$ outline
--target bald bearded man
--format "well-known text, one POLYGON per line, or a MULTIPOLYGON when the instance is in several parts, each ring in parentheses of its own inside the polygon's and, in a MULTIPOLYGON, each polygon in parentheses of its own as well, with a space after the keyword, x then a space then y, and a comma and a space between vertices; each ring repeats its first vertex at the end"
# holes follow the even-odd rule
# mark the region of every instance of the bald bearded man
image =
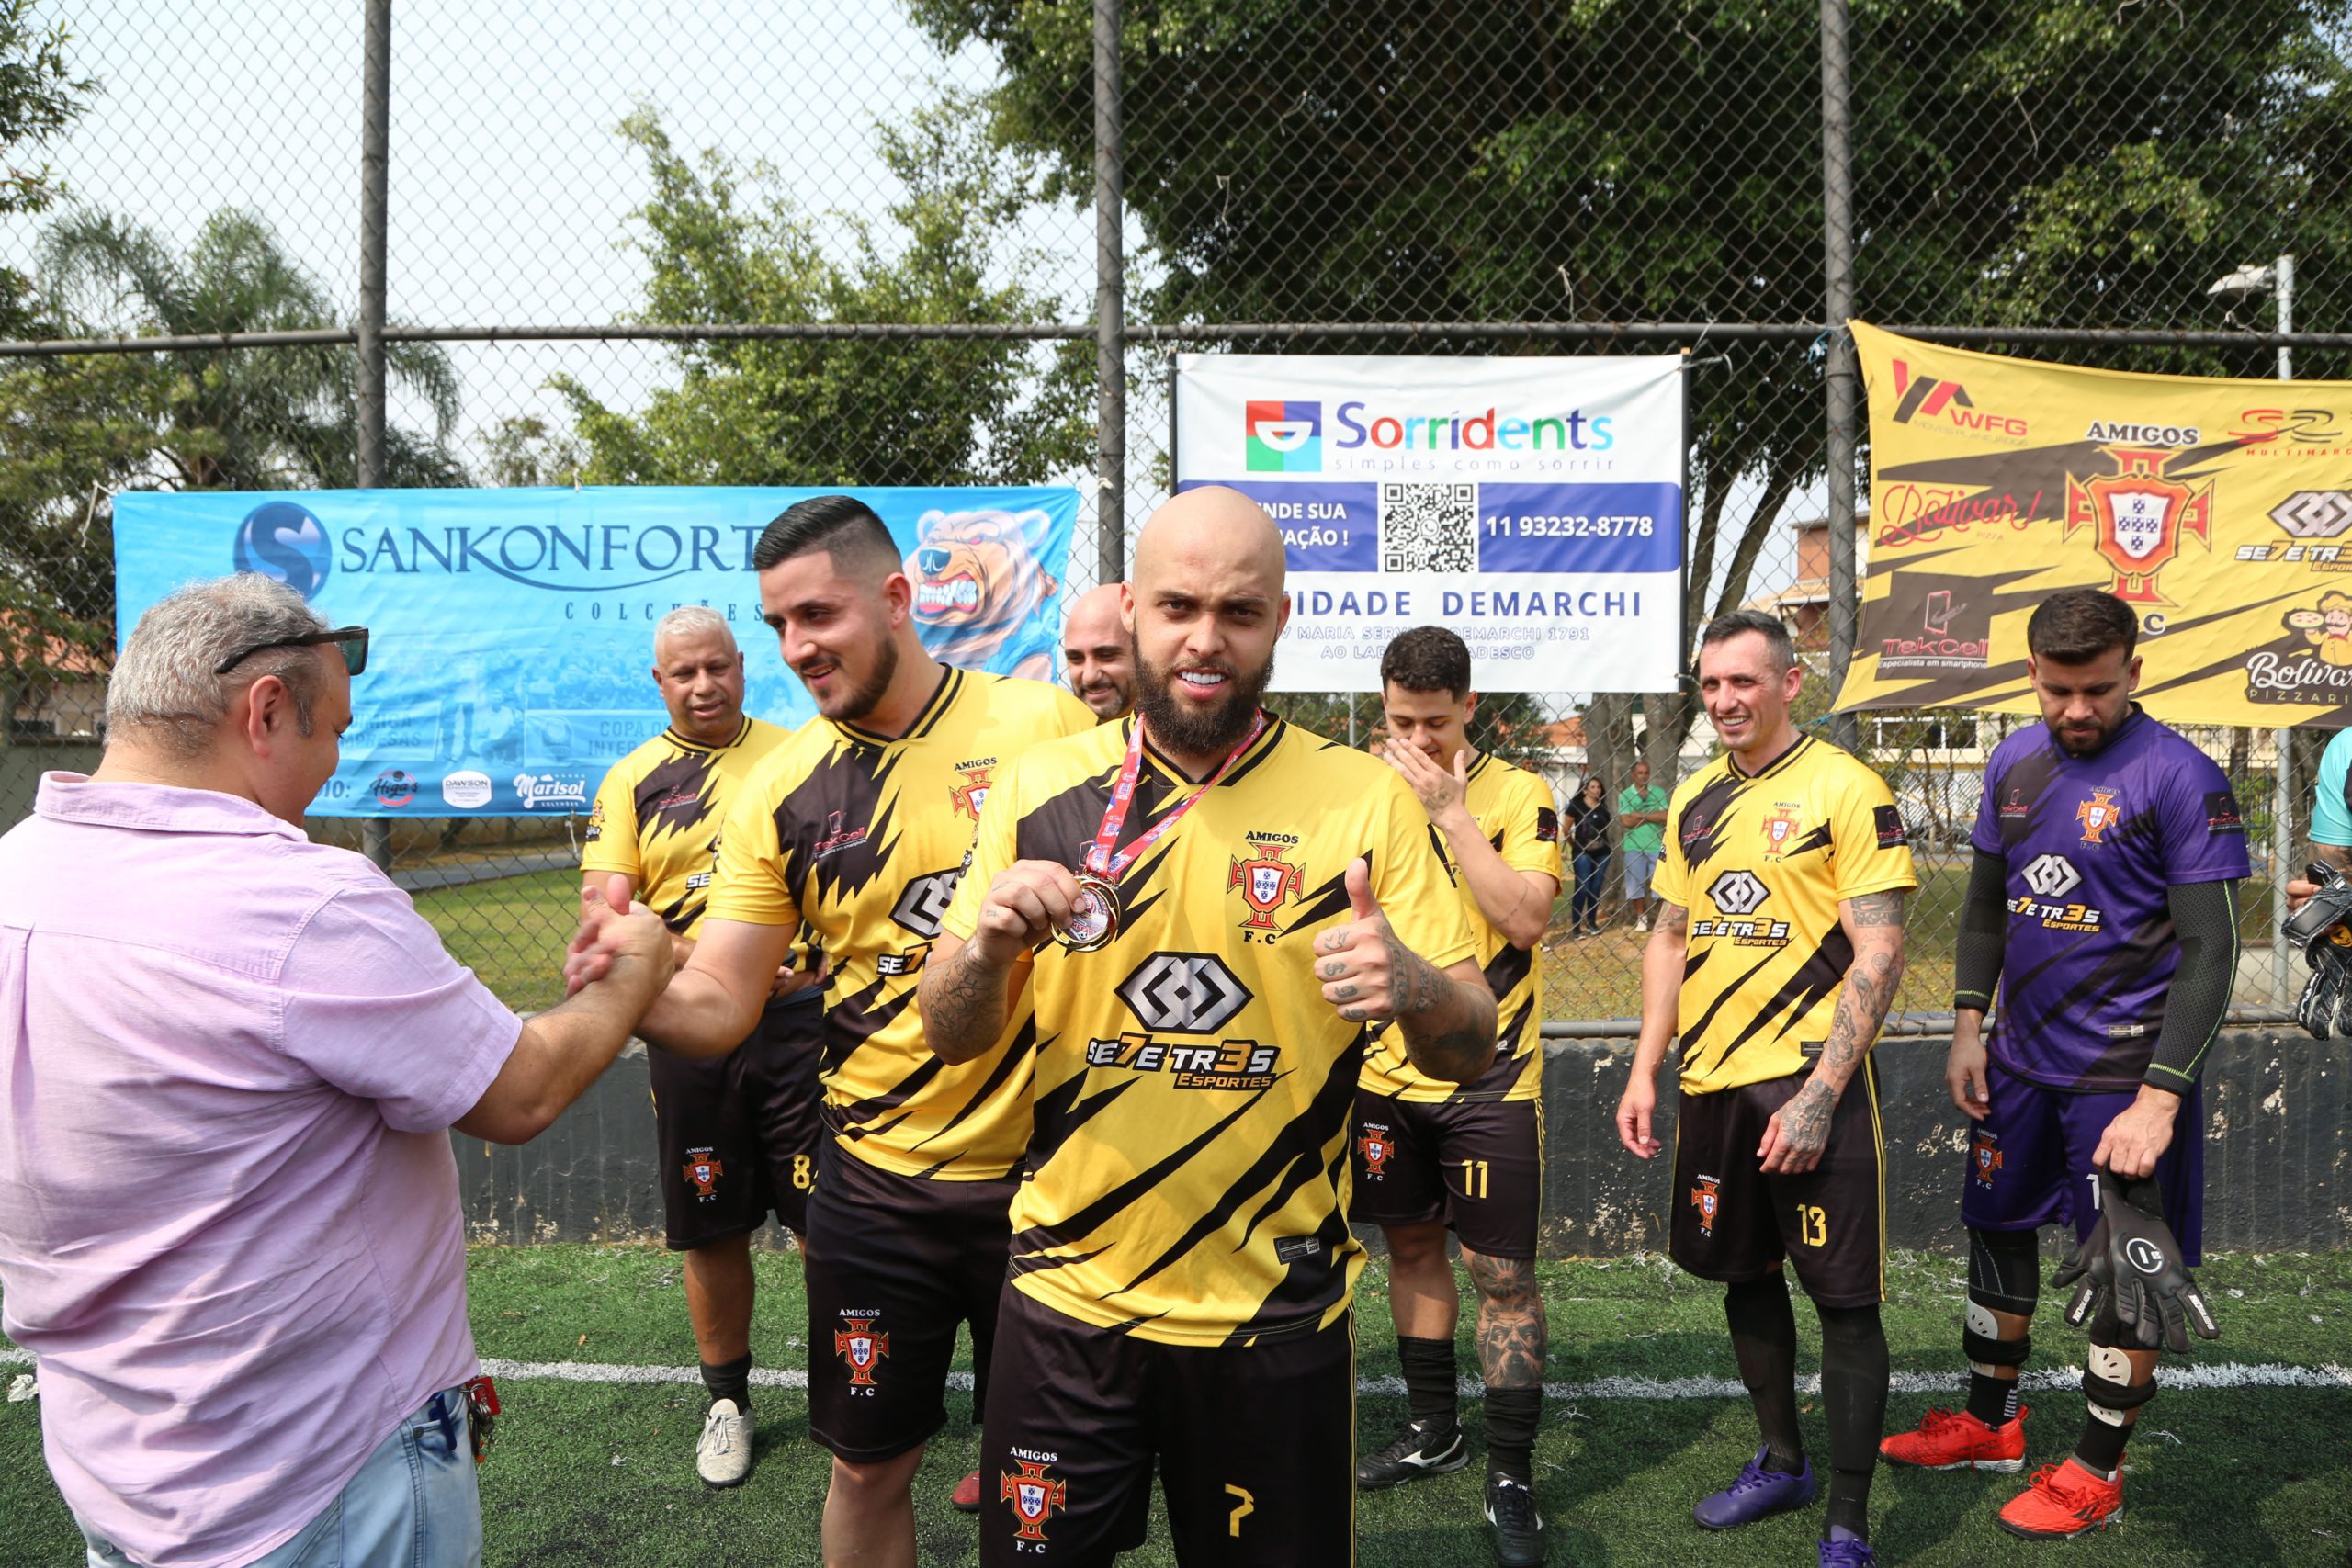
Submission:
POLYGON ((1134 705, 1133 648, 1130 634, 1122 617, 1122 584, 1111 583, 1092 589, 1074 601, 1066 615, 1062 637, 1066 678, 1070 688, 1103 723, 1125 716, 1134 705))
POLYGON ((1417 1068, 1445 1082, 1474 1081, 1492 1061, 1497 1015, 1460 904, 1417 799, 1380 761, 1289 726, 1260 707, 1287 612, 1283 541, 1261 508, 1233 491, 1210 486, 1171 500, 1143 530, 1121 612, 1136 649, 1136 716, 1024 750, 1000 772, 919 991, 927 1044, 951 1065, 983 1055, 1001 1033, 1016 995, 1035 1010, 1035 1128, 1012 1213, 1012 1247, 983 1433, 983 1474, 1002 1478, 982 1519, 983 1564, 1031 1562, 1048 1539, 1057 1565, 1102 1564, 1143 1540, 1150 1475, 1158 1461, 1179 1562, 1278 1565, 1351 1562, 1354 1497, 1351 1296, 1364 1257, 1346 1224, 1349 1117, 1367 1043, 1382 1025, 1396 1028, 1417 1068))

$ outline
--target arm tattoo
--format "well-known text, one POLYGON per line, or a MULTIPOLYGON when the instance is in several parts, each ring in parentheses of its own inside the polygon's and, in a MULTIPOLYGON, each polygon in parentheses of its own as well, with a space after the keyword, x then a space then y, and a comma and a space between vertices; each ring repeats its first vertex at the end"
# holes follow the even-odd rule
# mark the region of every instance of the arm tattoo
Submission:
MULTIPOLYGON (((1482 1025, 1474 1007, 1465 1018, 1462 986, 1402 943, 1391 931, 1385 936, 1391 967, 1391 1012, 1402 1030, 1409 1062, 1422 1073, 1452 1082, 1464 1081, 1471 1067, 1487 1056, 1495 1039, 1491 1021, 1482 1025)), ((1343 1019, 1353 1010, 1341 1010, 1343 1019)))
POLYGON ((927 1042, 944 1043, 958 1058, 977 1055, 1001 1029, 1005 1014, 1009 976, 1006 971, 989 971, 973 962, 968 942, 947 963, 929 970, 922 982, 918 998, 927 1042))
POLYGON ((1876 934, 1861 944, 1847 974, 1819 1063, 1804 1089, 1789 1103, 1783 1113, 1783 1135, 1799 1149, 1817 1152, 1825 1147, 1838 1094, 1859 1068, 1883 1024, 1905 967, 1902 924, 1906 896, 1900 891, 1862 896, 1850 901, 1857 928, 1876 934))
POLYGON ((1687 933, 1690 921, 1689 908, 1670 903, 1661 903, 1654 923, 1657 928, 1674 931, 1687 933))
POLYGON ((2312 847, 2313 856, 2320 862, 2338 871, 2352 873, 2352 846, 2340 846, 2313 843, 2312 847))
POLYGON ((1476 1341, 1482 1379, 1488 1387, 1531 1387, 1542 1384, 1547 1350, 1547 1320, 1532 1260, 1492 1258, 1464 1249, 1464 1259, 1478 1295, 1476 1341))

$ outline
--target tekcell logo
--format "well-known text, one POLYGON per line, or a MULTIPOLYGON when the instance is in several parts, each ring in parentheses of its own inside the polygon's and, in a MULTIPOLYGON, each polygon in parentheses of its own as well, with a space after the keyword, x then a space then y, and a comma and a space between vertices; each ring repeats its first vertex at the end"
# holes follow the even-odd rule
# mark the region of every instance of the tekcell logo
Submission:
POLYGON ((314 597, 328 578, 332 562, 332 546, 321 523, 305 507, 289 501, 271 501, 254 508, 238 525, 232 543, 232 565, 237 572, 256 572, 289 586, 308 599, 314 597))
POLYGON ((1317 401, 1250 400, 1245 403, 1245 469, 1251 472, 1319 472, 1322 468, 1322 405, 1317 401))

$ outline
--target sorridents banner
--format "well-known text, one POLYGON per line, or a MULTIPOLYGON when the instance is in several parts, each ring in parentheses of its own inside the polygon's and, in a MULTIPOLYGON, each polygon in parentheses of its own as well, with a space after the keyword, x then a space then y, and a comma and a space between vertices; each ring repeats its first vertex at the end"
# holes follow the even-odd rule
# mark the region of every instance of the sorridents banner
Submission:
MULTIPOLYGON (((668 722, 650 675, 652 625, 678 604, 706 604, 730 621, 748 659, 748 712, 790 727, 814 711, 762 622, 749 551, 768 521, 815 489, 620 487, 550 490, 121 493, 114 503, 119 643, 152 603, 187 581, 257 570, 300 588, 331 624, 370 626, 369 666, 354 688, 354 724, 343 739, 341 765, 311 809, 322 816, 525 816, 584 810, 606 768, 668 722)), ((1069 488, 851 489, 881 516, 906 552, 922 640, 938 658, 961 667, 1052 680, 1078 493, 1069 488)))
POLYGON ((1867 561, 1856 655, 1838 697, 1840 707, 1944 706, 2036 711, 2025 673, 2027 618, 2050 592, 2086 584, 2118 593, 2141 615, 2142 697, 2150 712, 2173 722, 2267 726, 2352 721, 2352 384, 2186 378, 2103 371, 1933 346, 1852 322, 1869 395, 1872 468, 1867 561))
POLYGON ((1180 354, 1174 365, 1176 488, 1227 484, 1263 503, 1284 533, 1294 615, 1278 649, 1273 690, 1377 692, 1379 656, 1396 634, 1415 625, 1446 624, 1465 637, 1481 691, 1634 691, 1671 689, 1682 660, 1684 404, 1680 356, 1458 358, 1180 354))

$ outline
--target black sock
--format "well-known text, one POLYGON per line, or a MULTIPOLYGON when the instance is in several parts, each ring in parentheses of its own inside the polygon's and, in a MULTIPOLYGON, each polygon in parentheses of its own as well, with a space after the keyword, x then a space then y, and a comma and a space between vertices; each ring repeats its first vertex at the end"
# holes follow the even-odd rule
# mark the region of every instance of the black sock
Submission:
POLYGON ((2093 1415, 2086 1415, 2085 1427, 2073 1456, 2085 1467, 2105 1476, 2112 1477, 2119 1470, 2132 1428, 2128 1425, 2112 1425, 2093 1415))
POLYGON ((748 1381, 752 1360, 751 1354, 747 1352, 741 1357, 724 1363, 700 1362, 700 1372, 714 1404, 720 1399, 733 1400, 739 1410, 749 1410, 748 1381))
POLYGON ((1451 1431, 1456 1427, 1458 1377, 1454 1340, 1398 1336, 1397 1345, 1412 1421, 1428 1432, 1451 1431))
POLYGON ((1868 1499, 1883 1428, 1890 1378, 1889 1352, 1877 1304, 1855 1307, 1817 1309, 1822 1331, 1822 1383, 1833 1461, 1824 1528, 1841 1527, 1866 1540, 1868 1533, 1868 1499))
POLYGON ((2005 1379, 1989 1377, 1972 1369, 1966 1405, 1967 1412, 1989 1427, 1999 1427, 2016 1416, 2019 1404, 2019 1379, 2013 1377, 2005 1379))
POLYGON ((1504 1475, 1532 1488, 1532 1450, 1539 1423, 1543 1391, 1540 1385, 1515 1387, 1487 1387, 1484 1395, 1487 1441, 1487 1468, 1489 1474, 1504 1475))
POLYGON ((1777 1271, 1762 1279, 1731 1284, 1725 1292, 1725 1311, 1736 1359, 1758 1417, 1769 1469, 1793 1474, 1804 1469, 1803 1447, 1798 1427, 1794 1384, 1796 1337, 1793 1313, 1783 1275, 1777 1271))

